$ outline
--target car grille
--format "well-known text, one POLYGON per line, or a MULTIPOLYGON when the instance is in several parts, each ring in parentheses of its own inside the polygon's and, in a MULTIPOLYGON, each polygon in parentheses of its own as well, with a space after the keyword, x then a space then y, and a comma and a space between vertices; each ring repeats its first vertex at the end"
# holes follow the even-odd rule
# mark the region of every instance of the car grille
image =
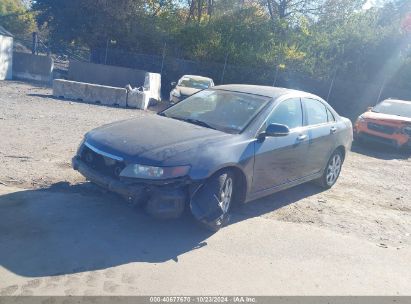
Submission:
POLYGON ((369 129, 380 133, 387 134, 391 135, 394 134, 397 129, 397 128, 390 126, 377 124, 375 123, 369 122, 367 125, 369 129))
POLYGON ((105 175, 107 175, 113 178, 118 179, 121 172, 125 167, 124 162, 115 160, 104 156, 97 153, 86 146, 83 147, 80 157, 82 161, 95 170, 105 175))

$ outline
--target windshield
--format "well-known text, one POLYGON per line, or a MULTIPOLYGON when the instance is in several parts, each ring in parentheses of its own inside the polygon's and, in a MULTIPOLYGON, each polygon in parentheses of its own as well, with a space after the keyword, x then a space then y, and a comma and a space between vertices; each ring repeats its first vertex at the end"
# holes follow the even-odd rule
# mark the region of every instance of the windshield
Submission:
POLYGON ((227 91, 213 90, 209 89, 200 92, 167 109, 159 114, 161 115, 208 127, 229 133, 239 133, 243 131, 252 120, 270 100, 270 98, 249 94, 227 91))
POLYGON ((374 107, 372 111, 374 112, 392 115, 394 115, 411 118, 411 102, 402 101, 396 100, 385 100, 374 107))
POLYGON ((210 87, 211 83, 209 80, 194 79, 192 78, 184 77, 179 81, 178 86, 193 88, 200 89, 205 89, 210 87))

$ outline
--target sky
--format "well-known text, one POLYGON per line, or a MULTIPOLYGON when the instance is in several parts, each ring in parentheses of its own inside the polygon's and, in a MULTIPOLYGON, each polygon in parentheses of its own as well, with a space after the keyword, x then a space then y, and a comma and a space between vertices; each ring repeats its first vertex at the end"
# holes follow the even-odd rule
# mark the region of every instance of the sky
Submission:
POLYGON ((386 1, 384 0, 368 0, 364 6, 363 7, 364 9, 368 9, 374 6, 378 6, 384 4, 382 3, 386 1))

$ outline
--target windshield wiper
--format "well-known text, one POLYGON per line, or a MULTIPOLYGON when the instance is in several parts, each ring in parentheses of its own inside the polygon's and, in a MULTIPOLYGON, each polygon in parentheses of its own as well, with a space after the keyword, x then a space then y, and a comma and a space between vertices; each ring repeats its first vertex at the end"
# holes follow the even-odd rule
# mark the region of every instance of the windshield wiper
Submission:
POLYGON ((216 130, 216 128, 207 123, 203 121, 191 118, 186 118, 174 117, 170 117, 172 118, 183 121, 191 123, 197 125, 212 129, 216 130))

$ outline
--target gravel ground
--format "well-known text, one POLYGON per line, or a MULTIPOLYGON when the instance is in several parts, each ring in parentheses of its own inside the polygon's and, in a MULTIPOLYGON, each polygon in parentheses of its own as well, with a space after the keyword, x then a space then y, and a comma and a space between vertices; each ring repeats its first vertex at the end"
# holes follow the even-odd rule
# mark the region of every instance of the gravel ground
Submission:
MULTIPOLYGON (((304 224, 323 228, 368 240, 382 247, 395 247, 399 249, 411 245, 411 159, 408 152, 398 153, 392 150, 375 147, 359 147, 354 145, 353 150, 348 156, 339 181, 335 187, 327 191, 323 191, 314 185, 306 184, 245 205, 235 212, 244 217, 262 217, 266 219, 304 224)), ((84 182, 84 178, 70 168, 70 161, 84 133, 93 128, 114 121, 144 115, 152 115, 151 111, 146 112, 132 109, 124 109, 66 101, 52 98, 50 89, 19 82, 4 82, 0 83, 0 184, 4 186, 33 189, 61 186, 61 191, 72 191, 62 185, 76 185, 84 182)))

